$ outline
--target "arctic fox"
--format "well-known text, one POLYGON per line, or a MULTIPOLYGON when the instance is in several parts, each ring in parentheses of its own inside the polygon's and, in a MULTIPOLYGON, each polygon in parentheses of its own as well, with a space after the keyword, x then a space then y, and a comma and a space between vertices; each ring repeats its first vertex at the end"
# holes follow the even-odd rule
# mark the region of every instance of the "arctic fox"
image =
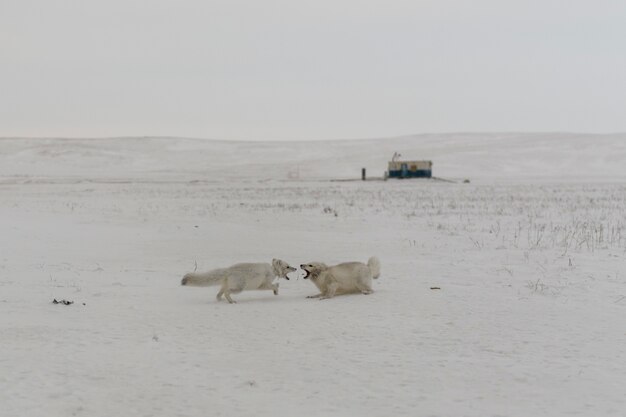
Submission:
POLYGON ((307 297, 324 299, 331 298, 335 295, 359 292, 363 294, 369 294, 373 292, 371 285, 373 279, 377 279, 380 275, 380 261, 375 257, 371 257, 366 264, 359 262, 348 262, 333 266, 329 266, 320 262, 313 262, 299 266, 306 272, 304 279, 310 279, 316 285, 320 292, 319 294, 307 297))
POLYGON ((284 261, 277 259, 273 259, 271 264, 267 263, 240 263, 226 268, 222 268, 200 273, 187 273, 181 281, 181 285, 186 286, 214 286, 221 285, 221 288, 216 297, 219 302, 223 296, 231 303, 236 303, 229 294, 234 293, 238 293, 245 290, 273 290, 274 294, 278 295, 279 283, 273 284, 272 281, 277 277, 289 280, 287 274, 297 270, 284 261))

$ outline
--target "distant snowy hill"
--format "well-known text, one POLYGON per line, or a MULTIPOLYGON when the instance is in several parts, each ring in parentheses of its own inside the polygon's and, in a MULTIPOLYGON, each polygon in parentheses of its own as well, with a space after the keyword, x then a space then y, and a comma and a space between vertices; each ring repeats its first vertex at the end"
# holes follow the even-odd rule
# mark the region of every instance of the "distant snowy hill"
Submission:
POLYGON ((429 159, 434 162, 433 175, 446 178, 467 178, 485 181, 558 179, 563 180, 626 180, 626 134, 601 135, 556 133, 518 134, 514 133, 496 134, 469 133, 465 134, 427 134, 383 139, 293 142, 243 142, 177 138, 46 139, 0 138, 0 175, 6 177, 36 178, 41 176, 58 177, 115 178, 121 179, 149 177, 173 180, 181 173, 192 174, 203 180, 217 180, 236 177, 252 180, 359 178, 361 167, 367 168, 369 176, 382 176, 393 153, 400 152, 405 159, 429 159))

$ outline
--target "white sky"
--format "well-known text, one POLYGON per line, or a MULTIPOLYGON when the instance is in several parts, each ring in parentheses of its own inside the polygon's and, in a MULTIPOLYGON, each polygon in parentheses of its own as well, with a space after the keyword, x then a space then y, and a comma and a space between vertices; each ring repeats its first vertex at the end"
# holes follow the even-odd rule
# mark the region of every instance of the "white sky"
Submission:
POLYGON ((626 1, 622 0, 406 0, 324 0, 308 1, 286 0, 0 0, 0 136, 74 136, 168 135, 228 139, 317 139, 391 136, 425 132, 482 131, 559 131, 604 132, 626 131, 626 1))

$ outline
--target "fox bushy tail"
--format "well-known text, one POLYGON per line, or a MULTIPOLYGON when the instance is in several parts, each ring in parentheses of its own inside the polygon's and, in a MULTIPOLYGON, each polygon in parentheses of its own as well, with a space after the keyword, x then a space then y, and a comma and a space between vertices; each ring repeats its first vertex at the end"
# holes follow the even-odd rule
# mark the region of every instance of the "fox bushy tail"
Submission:
POLYGON ((372 273, 372 277, 375 279, 379 278, 381 265, 379 259, 376 257, 370 257, 367 264, 372 273))
POLYGON ((212 286, 221 284, 224 277, 224 275, 220 269, 201 273, 189 273, 185 274, 181 281, 181 285, 186 286, 212 286))

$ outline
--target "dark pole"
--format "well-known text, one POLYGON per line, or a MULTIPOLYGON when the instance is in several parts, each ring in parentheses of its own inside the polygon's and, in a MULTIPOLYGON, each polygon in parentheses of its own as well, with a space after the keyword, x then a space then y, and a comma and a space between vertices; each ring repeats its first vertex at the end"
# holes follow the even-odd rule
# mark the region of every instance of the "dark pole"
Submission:
POLYGON ((366 168, 362 168, 362 180, 365 181, 366 179, 366 168))

